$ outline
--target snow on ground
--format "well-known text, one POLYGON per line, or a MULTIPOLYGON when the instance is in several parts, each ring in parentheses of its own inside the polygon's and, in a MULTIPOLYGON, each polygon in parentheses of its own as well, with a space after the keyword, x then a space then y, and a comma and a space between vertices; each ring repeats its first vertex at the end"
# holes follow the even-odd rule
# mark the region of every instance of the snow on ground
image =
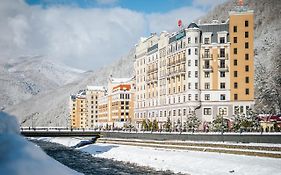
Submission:
MULTIPOLYGON (((97 143, 78 148, 78 149, 91 154, 96 157, 106 158, 121 161, 133 163, 143 166, 147 166, 155 168, 158 170, 170 170, 177 173, 178 172, 194 175, 223 175, 227 174, 242 175, 262 175, 266 174, 275 175, 280 175, 281 159, 250 156, 236 155, 219 153, 201 152, 183 150, 171 149, 155 148, 136 146, 97 143)), ((77 138, 39 138, 42 140, 54 142, 62 144, 66 146, 73 146, 81 141, 77 138)))
POLYGON ((83 140, 85 139, 74 138, 64 137, 65 138, 61 137, 42 137, 40 138, 32 138, 30 139, 35 139, 39 140, 44 141, 55 143, 56 143, 69 147, 75 146, 83 140))
POLYGON ((280 175, 281 159, 267 158, 226 154, 203 152, 180 150, 153 148, 134 146, 108 144, 104 144, 96 143, 98 144, 88 145, 79 149, 81 150, 90 153, 97 157, 107 158, 122 161, 134 163, 140 165, 153 167, 159 170, 169 170, 177 172, 187 173, 193 175, 223 175, 227 174, 252 175, 262 175, 267 174, 276 175, 280 175))
POLYGON ((38 147, 32 143, 28 141, 19 135, 19 127, 17 122, 14 117, 0 111, 0 170, 0 174, 7 175, 56 175, 54 174, 63 175, 76 175, 81 174, 61 164, 47 155, 38 147))

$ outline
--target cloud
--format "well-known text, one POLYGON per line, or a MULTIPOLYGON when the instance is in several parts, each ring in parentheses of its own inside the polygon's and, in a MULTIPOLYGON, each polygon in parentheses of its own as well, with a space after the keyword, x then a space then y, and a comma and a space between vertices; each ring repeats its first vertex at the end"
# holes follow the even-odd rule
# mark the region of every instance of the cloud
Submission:
POLYGON ((22 55, 45 55, 52 59, 59 60, 71 66, 84 69, 93 69, 99 66, 109 63, 127 53, 134 45, 140 36, 145 35, 146 25, 145 19, 142 14, 125 9, 119 8, 109 8, 97 9, 99 8, 84 9, 76 7, 66 6, 52 7, 44 9, 38 6, 29 6, 18 0, 13 2, 3 1, 0 2, 0 8, 5 10, 0 12, 1 16, 0 41, 1 50, 1 58, 14 57, 22 55))
POLYGON ((177 22, 180 18, 183 22, 183 25, 187 25, 192 22, 196 19, 206 13, 202 10, 190 7, 183 7, 175 10, 173 10, 167 13, 155 13, 147 15, 147 20, 149 24, 149 30, 152 32, 160 32, 164 30, 168 31, 172 31, 176 30, 177 26, 177 22))
MULTIPOLYGON (((160 32, 163 30, 174 31, 177 27, 177 20, 182 18, 183 24, 187 25, 194 20, 206 12, 200 8, 196 8, 201 2, 197 1, 193 6, 176 9, 166 13, 156 13, 146 14, 118 7, 111 6, 110 8, 80 8, 77 6, 51 6, 44 8, 39 5, 27 5, 24 0, 0 0, 0 60, 27 55, 43 55, 62 62, 70 66, 83 69, 93 69, 110 63, 124 55, 138 42, 140 37, 146 36, 151 32, 160 32)), ((116 3, 117 0, 105 0, 101 3, 116 3)))

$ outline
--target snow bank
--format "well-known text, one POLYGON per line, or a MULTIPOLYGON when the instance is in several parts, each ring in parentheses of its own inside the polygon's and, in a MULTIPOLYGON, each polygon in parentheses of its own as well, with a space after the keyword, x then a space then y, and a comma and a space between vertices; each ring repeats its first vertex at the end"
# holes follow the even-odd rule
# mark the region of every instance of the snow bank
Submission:
POLYGON ((19 135, 19 126, 16 119, 14 117, 0 111, 0 170, 0 174, 15 175, 51 175, 55 174, 64 175, 75 175, 79 173, 61 164, 47 155, 38 147, 30 142, 29 142, 19 135))
POLYGON ((223 175, 227 174, 242 175, 262 175, 267 174, 276 175, 280 175, 281 159, 267 158, 248 156, 224 154, 217 153, 201 152, 181 150, 167 149, 133 146, 110 144, 104 144, 96 143, 98 144, 88 145, 78 149, 90 153, 94 156, 99 157, 134 163, 139 165, 152 167, 161 170, 170 170, 174 172, 180 172, 195 175, 223 175))

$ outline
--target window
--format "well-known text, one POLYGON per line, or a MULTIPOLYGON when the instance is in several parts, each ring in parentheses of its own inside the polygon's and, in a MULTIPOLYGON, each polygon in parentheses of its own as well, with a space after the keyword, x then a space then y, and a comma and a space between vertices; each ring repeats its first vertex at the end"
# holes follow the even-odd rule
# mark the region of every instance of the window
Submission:
POLYGON ((188 66, 191 66, 191 60, 188 60, 188 66))
POLYGON ((245 90, 245 94, 248 95, 249 95, 249 88, 246 88, 245 90))
POLYGON ((234 71, 234 77, 238 77, 238 72, 236 71, 234 71))
POLYGON ((188 83, 188 89, 191 89, 191 83, 188 83))
POLYGON ((209 44, 209 38, 207 37, 205 38, 204 39, 204 44, 209 44))
POLYGON ((210 89, 210 83, 205 83, 205 89, 210 89))
POLYGON ((188 76, 190 79, 191 75, 191 71, 188 71, 188 76))
POLYGON ((220 72, 220 77, 225 77, 225 72, 220 72))
POLYGON ((199 49, 195 48, 195 55, 198 55, 198 50, 199 49))
POLYGON ((195 37, 195 43, 198 43, 198 39, 199 38, 195 37))
POLYGON ((195 89, 198 89, 198 83, 195 83, 195 89))
POLYGON ((195 99, 197 102, 198 98, 198 94, 195 94, 195 99))
POLYGON ((191 42, 191 38, 189 36, 188 38, 188 44, 192 43, 191 42))
POLYGON ((198 76, 198 71, 195 71, 195 78, 199 77, 198 76))
POLYGON ((237 48, 234 48, 234 54, 237 54, 237 48))
POLYGON ((205 72, 204 76, 205 78, 209 78, 210 77, 210 73, 209 72, 205 72))
POLYGON ((237 89, 238 87, 238 83, 236 81, 234 84, 234 88, 237 89))
POLYGON ((220 48, 220 57, 225 57, 225 48, 220 48))
POLYGON ((221 83, 220 84, 220 89, 225 89, 225 83, 223 82, 221 83))
POLYGON ((249 60, 249 54, 247 52, 245 55, 245 60, 249 60))
POLYGON ((245 71, 248 72, 249 72, 249 66, 247 64, 245 67, 245 71))
POLYGON ((237 32, 237 26, 234 26, 233 28, 233 32, 237 32))
POLYGON ((234 94, 234 100, 238 100, 238 94, 234 94))
POLYGON ((188 94, 188 99, 190 102, 191 98, 191 94, 188 94))
POLYGON ((234 59, 234 66, 237 66, 237 61, 238 63, 237 59, 234 59))
POLYGON ((220 43, 225 43, 225 37, 220 37, 220 43))
POLYGON ((204 115, 211 115, 211 108, 204 108, 203 111, 204 115))
POLYGON ((234 37, 233 40, 234 43, 237 43, 237 37, 234 37))
POLYGON ((247 41, 245 44, 245 48, 248 49, 249 47, 249 43, 247 41))
POLYGON ((188 55, 191 55, 191 49, 188 49, 188 55))
POLYGON ((210 100, 210 94, 205 94, 205 100, 210 100))
POLYGON ((249 77, 245 77, 245 83, 249 83, 249 77))
POLYGON ((247 19, 245 22, 245 27, 248 27, 249 25, 249 23, 247 19))
POLYGON ((226 95, 224 94, 220 94, 220 100, 226 100, 226 95))
POLYGON ((195 66, 198 66, 198 60, 195 60, 195 66))
POLYGON ((249 32, 247 30, 245 33, 245 38, 248 38, 249 36, 249 32))

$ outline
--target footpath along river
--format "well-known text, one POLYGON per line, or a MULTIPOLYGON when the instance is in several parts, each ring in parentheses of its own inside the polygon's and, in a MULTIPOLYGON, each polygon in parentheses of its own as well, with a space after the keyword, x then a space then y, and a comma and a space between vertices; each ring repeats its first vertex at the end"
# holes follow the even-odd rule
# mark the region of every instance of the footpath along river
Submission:
POLYGON ((129 163, 122 162, 109 159, 94 157, 90 154, 71 148, 58 144, 49 142, 34 140, 30 140, 34 143, 39 146, 50 156, 56 160, 72 169, 85 174, 86 175, 127 175, 131 174, 144 175, 150 174, 161 175, 169 175, 174 173, 167 171, 158 171, 152 168, 139 166, 129 163))

